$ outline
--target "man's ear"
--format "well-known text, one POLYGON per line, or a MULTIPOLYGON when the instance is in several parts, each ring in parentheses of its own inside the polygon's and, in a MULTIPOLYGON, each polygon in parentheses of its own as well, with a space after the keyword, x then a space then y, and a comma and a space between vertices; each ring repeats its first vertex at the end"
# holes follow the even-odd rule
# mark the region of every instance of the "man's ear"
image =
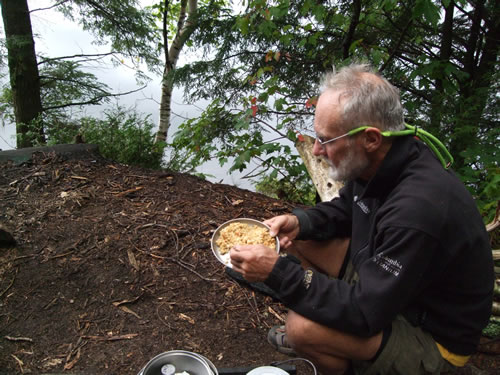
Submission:
POLYGON ((380 129, 373 127, 371 127, 364 130, 363 145, 365 149, 368 153, 376 152, 381 146, 383 142, 383 136, 381 133, 380 129))

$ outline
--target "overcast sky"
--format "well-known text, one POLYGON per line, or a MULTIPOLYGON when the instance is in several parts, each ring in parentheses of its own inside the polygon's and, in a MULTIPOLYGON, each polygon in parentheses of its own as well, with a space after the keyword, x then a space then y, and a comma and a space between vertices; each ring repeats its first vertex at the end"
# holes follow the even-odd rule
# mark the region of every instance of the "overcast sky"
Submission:
MULTIPOLYGON (((90 33, 83 31, 78 24, 64 18, 62 14, 53 10, 34 11, 31 15, 32 26, 35 37, 35 47, 36 51, 50 57, 65 56, 84 53, 89 54, 108 52, 108 47, 92 45, 93 37, 90 33)), ((128 107, 135 107, 139 112, 150 116, 154 123, 158 123, 161 77, 148 73, 152 80, 145 89, 139 92, 119 98, 119 104, 128 107)), ((135 80, 135 72, 125 66, 115 67, 111 65, 107 67, 101 66, 91 70, 101 81, 113 89, 113 92, 126 92, 139 88, 135 80)), ((199 107, 182 104, 182 96, 180 90, 175 88, 172 106, 173 110, 172 122, 174 127, 180 123, 185 118, 196 117, 200 112, 199 107)), ((249 183, 241 181, 238 175, 229 176, 219 168, 217 163, 213 162, 206 165, 199 169, 200 172, 214 174, 214 181, 222 180, 226 183, 238 185, 247 188, 251 187, 249 183)), ((9 124, 4 127, 0 126, 0 149, 6 150, 15 148, 15 124, 9 124)), ((49 7, 55 2, 48 0, 27 0, 30 10, 49 7)), ((86 112, 97 117, 104 108, 100 106, 87 107, 86 112)), ((154 0, 143 0, 142 3, 146 5, 152 3, 154 0)), ((3 24, 0 19, 1 32, 3 37, 3 24)), ((182 53, 180 63, 182 65, 182 53)))
MULTIPOLYGON (((34 11, 31 15, 32 26, 35 37, 35 51, 51 57, 66 56, 76 54, 87 54, 104 53, 109 51, 108 46, 99 46, 92 44, 93 37, 90 33, 83 31, 78 24, 64 18, 62 14, 53 10, 34 11)), ((119 98, 120 104, 129 107, 136 107, 139 112, 151 115, 152 120, 156 123, 158 119, 158 114, 160 91, 160 77, 150 74, 152 80, 145 89, 140 92, 119 98)), ((119 67, 101 65, 88 70, 96 75, 100 81, 112 88, 113 92, 125 92, 134 90, 140 87, 136 84, 134 71, 125 66, 119 67)), ((0 134, 0 149, 9 149, 15 147, 15 142, 12 138, 16 128, 11 123, 0 134)), ((30 10, 48 7, 55 2, 49 0, 27 0, 30 10)), ((99 106, 90 106, 85 110, 90 114, 97 116, 103 108, 99 106)), ((191 108, 187 109, 182 106, 175 106, 174 111, 184 116, 188 116, 188 112, 191 108)), ((181 99, 176 95, 173 102, 180 103, 181 99)))

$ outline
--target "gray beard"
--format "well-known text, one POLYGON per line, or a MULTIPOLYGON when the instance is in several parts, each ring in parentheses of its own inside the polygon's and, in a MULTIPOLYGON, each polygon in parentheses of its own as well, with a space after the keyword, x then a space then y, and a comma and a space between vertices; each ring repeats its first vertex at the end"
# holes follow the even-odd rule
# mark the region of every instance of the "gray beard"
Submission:
POLYGON ((329 160, 327 160, 329 167, 329 175, 333 180, 341 182, 345 182, 354 180, 359 177, 368 168, 369 164, 369 160, 363 157, 358 157, 354 154, 354 150, 350 148, 347 155, 343 158, 338 166, 336 166, 329 160))

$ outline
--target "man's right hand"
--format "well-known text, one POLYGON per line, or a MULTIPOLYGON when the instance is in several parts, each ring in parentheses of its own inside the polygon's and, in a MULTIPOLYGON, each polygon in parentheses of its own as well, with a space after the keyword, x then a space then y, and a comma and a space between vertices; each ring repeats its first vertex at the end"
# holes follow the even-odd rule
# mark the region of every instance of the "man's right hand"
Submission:
POLYGON ((299 232, 299 223, 298 219, 295 215, 291 215, 283 215, 277 216, 263 222, 270 227, 270 235, 274 236, 278 235, 280 242, 280 247, 285 249, 291 246, 293 238, 294 240, 299 232))

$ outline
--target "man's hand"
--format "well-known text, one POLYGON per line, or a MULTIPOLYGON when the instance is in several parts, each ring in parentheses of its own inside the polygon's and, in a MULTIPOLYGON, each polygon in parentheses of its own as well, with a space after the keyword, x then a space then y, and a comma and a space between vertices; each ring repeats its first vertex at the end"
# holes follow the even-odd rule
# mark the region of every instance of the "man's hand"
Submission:
POLYGON ((299 231, 299 223, 298 218, 294 215, 280 215, 263 222, 270 227, 270 235, 274 237, 274 236, 278 235, 280 242, 280 247, 284 249, 290 247, 294 238, 298 235, 299 231))
POLYGON ((250 282, 260 282, 265 280, 271 272, 279 256, 277 252, 266 246, 262 245, 235 245, 230 252, 231 263, 234 270, 242 274, 245 279, 250 282))

